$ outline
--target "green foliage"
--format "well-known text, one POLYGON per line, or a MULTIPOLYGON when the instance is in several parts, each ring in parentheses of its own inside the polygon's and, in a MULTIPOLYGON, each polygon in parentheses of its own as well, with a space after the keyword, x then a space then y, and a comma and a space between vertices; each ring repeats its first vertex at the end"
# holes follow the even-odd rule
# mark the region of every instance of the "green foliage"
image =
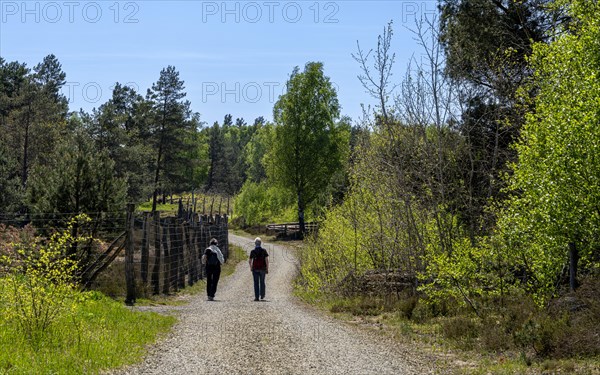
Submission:
POLYGON ((344 163, 348 155, 350 130, 347 124, 338 122, 340 110, 337 94, 329 78, 324 75, 322 63, 311 62, 306 64, 303 73, 296 67, 287 83, 287 92, 280 96, 274 107, 275 134, 268 155, 267 173, 271 182, 275 182, 289 190, 297 199, 298 211, 298 219, 302 227, 304 220, 304 209, 329 187, 333 175, 344 167, 344 163))
POLYGON ((84 113, 78 114, 85 128, 93 140, 96 149, 102 152, 106 152, 115 165, 115 176, 127 180, 127 196, 129 201, 137 202, 149 195, 152 191, 148 183, 152 179, 151 171, 153 163, 153 155, 154 151, 148 141, 150 134, 149 114, 151 107, 151 103, 147 101, 132 88, 116 83, 111 98, 90 115, 84 113))
MULTIPOLYGON (((0 123, 2 130, 0 137, 0 144, 4 145, 11 161, 7 174, 0 175, 0 184, 11 183, 17 175, 22 191, 26 187, 31 169, 39 165, 43 165, 49 152, 53 151, 56 144, 60 139, 64 128, 68 105, 66 97, 60 93, 61 88, 65 83, 65 74, 62 70, 61 65, 54 55, 48 55, 31 70, 24 64, 13 62, 7 63, 2 59, 0 65, 0 123)), ((20 209, 23 202, 19 202, 20 209)))
POLYGON ((269 147, 272 143, 274 133, 272 124, 266 124, 259 127, 258 128, 244 148, 244 155, 247 168, 247 175, 249 180, 255 182, 260 182, 266 179, 267 176, 265 168, 266 161, 264 159, 268 152, 269 147))
MULTIPOLYGON (((265 123, 262 117, 256 118, 254 125, 248 125, 243 118, 237 118, 234 125, 231 114, 225 116, 222 126, 216 121, 211 127, 203 129, 206 139, 208 169, 205 184, 205 191, 218 194, 234 195, 238 193, 244 183, 250 175, 265 172, 260 165, 252 165, 246 149, 256 133, 264 127, 265 123)), ((262 137, 256 137, 253 143, 252 153, 258 155, 258 163, 260 164, 261 150, 266 147, 266 143, 257 144, 258 138, 262 142, 262 137)))
MULTIPOLYGON (((454 240, 452 244, 452 251, 444 251, 435 245, 436 241, 428 247, 424 259, 427 269, 420 275, 424 282, 419 290, 425 292, 429 301, 439 302, 445 300, 454 300, 462 305, 472 302, 476 298, 483 296, 485 288, 488 284, 486 264, 487 248, 483 246, 472 246, 469 239, 465 237, 454 240)), ((501 289, 489 288, 488 292, 492 294, 500 293, 501 289)), ((431 235, 436 236, 434 230, 431 235)))
POLYGON ((505 239, 510 256, 516 267, 523 267, 530 276, 529 286, 541 305, 555 293, 556 278, 567 261, 567 246, 569 242, 574 242, 579 250, 584 270, 598 267, 598 258, 593 254, 600 246, 598 234, 600 227, 600 171, 598 167, 600 158, 600 113, 597 106, 600 101, 600 47, 597 42, 600 38, 600 8, 596 2, 576 1, 569 6, 578 26, 573 33, 560 35, 551 45, 540 44, 535 46, 531 63, 535 69, 534 84, 538 92, 535 102, 536 111, 529 114, 522 135, 522 139, 517 146, 519 161, 513 166, 514 174, 510 180, 510 189, 514 194, 503 211, 499 223, 499 235, 505 239))
POLYGON ((179 185, 177 190, 185 188, 189 190, 193 190, 203 186, 207 179, 209 167, 208 156, 208 147, 207 134, 197 129, 189 133, 186 142, 188 145, 185 157, 189 162, 184 173, 186 177, 185 182, 179 185))
MULTIPOLYGON (((304 251, 302 274, 306 279, 307 285, 314 290, 324 288, 328 289, 343 285, 345 279, 349 274, 360 275, 370 269, 399 272, 415 279, 421 273, 425 282, 438 277, 448 285, 447 273, 475 274, 469 259, 459 267, 446 259, 452 254, 454 242, 462 244, 460 229, 455 215, 442 205, 435 204, 442 199, 434 160, 430 155, 436 155, 434 146, 445 136, 452 141, 452 136, 434 128, 423 129, 395 124, 374 131, 366 145, 358 147, 351 175, 350 189, 341 205, 331 208, 327 213, 316 243, 304 251)), ((455 157, 453 150, 443 149, 444 156, 448 161, 444 172, 450 175, 455 157)), ((451 197, 446 189, 447 197, 451 197)), ((461 278, 460 282, 468 282, 461 278)))
MULTIPOLYGON (((368 269, 373 268, 372 252, 376 251, 378 244, 369 244, 367 228, 358 227, 358 212, 354 211, 352 197, 349 197, 342 205, 329 210, 319 230, 318 241, 309 244, 301 253, 302 269, 301 267, 302 280, 307 290, 317 293, 323 290, 331 290, 337 286, 350 274, 361 274, 368 269), (353 223, 353 219, 357 221, 353 223)), ((367 218, 362 214, 360 218, 367 218)))
MULTIPOLYGON (((76 293, 70 301, 69 315, 61 315, 49 329, 45 338, 36 349, 24 338, 18 327, 4 317, 0 317, 0 373, 37 374, 68 374, 101 373, 107 370, 138 362, 146 352, 147 345, 156 341, 159 335, 164 335, 176 321, 174 317, 145 312, 135 312, 97 292, 76 293)), ((6 288, 0 288, 1 300, 5 300, 6 288)))
POLYGON ((28 187, 27 193, 28 203, 32 213, 79 213, 86 212, 93 213, 121 211, 125 203, 126 186, 123 178, 114 177, 114 161, 110 159, 105 151, 97 151, 88 135, 81 130, 74 133, 72 137, 66 138, 53 154, 52 158, 43 166, 36 167, 32 174, 28 187))
POLYGON ((0 211, 7 212, 13 212, 17 210, 21 202, 21 191, 19 181, 14 171, 15 162, 2 142, 0 142, 0 211))
POLYGON ((271 222, 288 221, 292 221, 294 217, 294 213, 293 206, 294 202, 287 191, 277 186, 271 185, 264 181, 259 183, 247 181, 243 186, 240 192, 236 197, 234 201, 234 218, 241 218, 241 226, 252 226, 271 222))
POLYGON ((161 70, 159 78, 148 91, 147 100, 151 102, 152 108, 150 112, 151 122, 150 140, 155 152, 154 165, 154 180, 153 211, 155 208, 160 188, 171 188, 175 185, 185 180, 185 172, 188 168, 190 160, 185 157, 191 146, 188 141, 190 132, 197 130, 198 117, 190 111, 190 102, 182 100, 186 97, 184 81, 179 78, 179 73, 174 66, 169 66, 161 70))
POLYGON ((81 217, 71 220, 68 228, 62 232, 55 233, 46 244, 39 237, 30 242, 20 242, 12 243, 13 250, 1 258, 4 267, 8 270, 8 275, 2 280, 5 290, 3 295, 6 299, 3 306, 2 314, 9 321, 14 321, 24 336, 31 342, 34 347, 38 347, 51 326, 62 317, 69 314, 72 307, 70 303, 75 293, 77 262, 66 256, 67 249, 75 241, 86 240, 81 238, 77 239, 72 237, 71 232, 75 223, 86 218, 81 217))
POLYGON ((73 242, 87 240, 81 237, 76 239, 71 236, 73 226, 87 220, 83 215, 72 220, 68 228, 55 234, 47 241, 36 236, 32 228, 18 229, 0 226, 0 373, 93 373, 131 363, 140 359, 147 344, 156 340, 157 335, 166 332, 174 322, 174 318, 151 313, 136 313, 97 292, 80 292, 77 287, 76 271, 77 263, 65 255, 73 242))
POLYGON ((518 99, 517 92, 532 75, 527 59, 531 55, 534 42, 546 42, 552 38, 554 27, 567 19, 552 7, 553 0, 530 0, 524 1, 502 0, 495 1, 483 0, 444 0, 439 2, 440 10, 440 31, 439 40, 444 48, 445 60, 444 73, 453 79, 453 84, 461 87, 459 98, 460 113, 455 115, 455 127, 464 139, 467 150, 461 162, 463 182, 468 198, 461 202, 461 222, 468 226, 471 236, 488 235, 492 232, 496 218, 489 209, 490 201, 505 198, 501 191, 507 184, 502 177, 509 169, 509 164, 516 160, 516 153, 513 146, 525 121, 524 116, 526 110, 518 99))
POLYGON ((529 74, 526 59, 531 52, 533 43, 548 39, 548 31, 556 20, 547 5, 552 1, 544 0, 526 1, 518 2, 506 0, 492 2, 484 0, 445 0, 440 3, 442 29, 441 40, 446 50, 448 72, 455 78, 463 79, 494 89, 494 95, 505 98, 513 96, 523 77, 529 74))

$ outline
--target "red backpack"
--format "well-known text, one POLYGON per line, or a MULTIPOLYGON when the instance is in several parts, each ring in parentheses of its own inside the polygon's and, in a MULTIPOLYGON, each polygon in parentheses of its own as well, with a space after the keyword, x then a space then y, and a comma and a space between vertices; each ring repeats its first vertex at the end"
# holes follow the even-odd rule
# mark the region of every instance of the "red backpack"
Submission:
POLYGON ((253 270, 262 270, 266 269, 265 250, 261 248, 257 248, 255 252, 255 256, 252 264, 253 270))

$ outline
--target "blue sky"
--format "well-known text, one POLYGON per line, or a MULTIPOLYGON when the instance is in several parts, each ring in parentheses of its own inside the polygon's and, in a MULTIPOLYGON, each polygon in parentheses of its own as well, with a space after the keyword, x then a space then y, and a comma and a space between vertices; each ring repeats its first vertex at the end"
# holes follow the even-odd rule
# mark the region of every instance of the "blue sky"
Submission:
POLYGON ((394 21, 393 51, 397 54, 393 80, 400 82, 410 56, 422 54, 409 29, 413 28, 416 19, 436 13, 436 1, 69 1, 0 1, 0 55, 8 61, 21 61, 32 67, 49 54, 55 53, 67 75, 67 83, 62 92, 70 98, 70 110, 82 108, 88 111, 109 100, 114 82, 131 85, 144 95, 165 66, 174 65, 185 82, 187 98, 205 123, 221 122, 225 114, 231 113, 234 118, 243 117, 249 124, 259 115, 271 120, 273 104, 281 93, 293 68, 311 61, 320 61, 337 89, 343 113, 357 120, 361 114, 360 104, 373 104, 374 100, 366 94, 357 77, 361 70, 350 54, 356 52, 358 40, 363 49, 375 48, 378 36, 390 20, 394 21))

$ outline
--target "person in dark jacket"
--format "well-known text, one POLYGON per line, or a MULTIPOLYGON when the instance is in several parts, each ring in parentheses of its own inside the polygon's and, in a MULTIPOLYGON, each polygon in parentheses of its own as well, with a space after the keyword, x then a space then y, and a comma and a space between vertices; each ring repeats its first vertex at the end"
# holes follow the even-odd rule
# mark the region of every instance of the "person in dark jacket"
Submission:
POLYGON ((206 249, 202 258, 202 263, 206 266, 207 286, 207 294, 209 302, 214 300, 221 271, 221 266, 224 262, 224 258, 222 253, 218 246, 218 242, 214 237, 210 241, 210 246, 206 249))
POLYGON ((269 266, 269 262, 268 257, 269 255, 265 249, 261 247, 262 241, 258 236, 255 240, 255 249, 252 250, 249 257, 249 261, 250 269, 253 275, 254 283, 254 289, 255 297, 254 301, 259 301, 259 298, 264 301, 265 295, 265 277, 268 272, 269 266))

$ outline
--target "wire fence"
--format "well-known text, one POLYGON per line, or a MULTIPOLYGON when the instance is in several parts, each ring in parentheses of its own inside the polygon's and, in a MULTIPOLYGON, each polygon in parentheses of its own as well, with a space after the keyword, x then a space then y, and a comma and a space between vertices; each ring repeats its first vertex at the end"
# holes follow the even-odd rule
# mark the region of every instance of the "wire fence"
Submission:
POLYGON ((135 286, 149 286, 153 294, 169 294, 192 285, 203 278, 202 268, 200 262, 204 249, 208 247, 212 237, 217 240, 225 258, 229 257, 228 230, 228 215, 219 215, 193 214, 186 217, 161 217, 160 212, 153 212, 135 216, 132 232, 132 240, 133 246, 131 259, 127 259, 127 248, 125 257, 126 269, 129 263, 134 279, 135 286))
POLYGON ((68 230, 76 237, 86 238, 65 251, 69 255, 76 259, 80 265, 78 277, 85 288, 99 288, 99 279, 119 286, 125 284, 126 294, 126 303, 133 304, 138 297, 148 294, 171 294, 196 283, 204 277, 200 261, 203 252, 213 237, 217 240, 225 258, 229 258, 228 227, 228 215, 219 213, 203 214, 194 212, 190 204, 187 209, 181 208, 176 215, 167 216, 157 212, 135 212, 133 205, 128 205, 127 210, 120 212, 86 213, 90 220, 80 222, 71 220, 79 214, 73 213, 57 213, 28 215, 4 214, 0 215, 0 243, 5 251, 10 248, 11 241, 29 241, 22 233, 31 233, 30 237, 49 238, 53 233, 68 230))

